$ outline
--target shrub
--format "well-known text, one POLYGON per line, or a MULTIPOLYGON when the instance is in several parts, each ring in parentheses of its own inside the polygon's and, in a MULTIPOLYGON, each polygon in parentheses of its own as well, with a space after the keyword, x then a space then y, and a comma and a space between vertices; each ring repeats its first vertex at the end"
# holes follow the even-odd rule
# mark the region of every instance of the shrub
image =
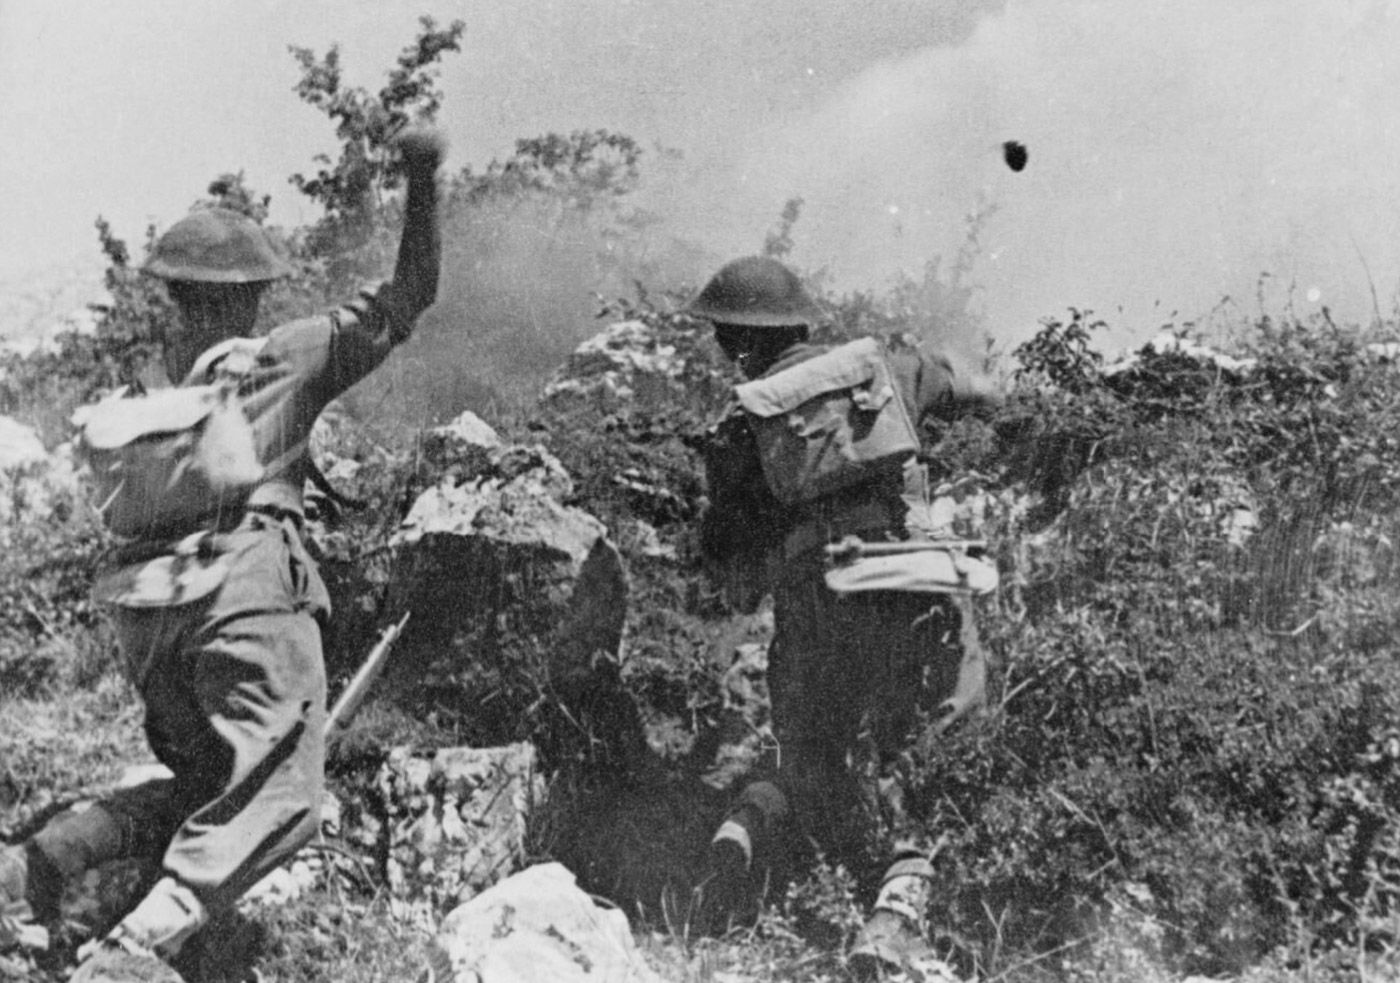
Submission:
POLYGON ((1400 676, 1393 643, 1393 504, 1400 459, 1389 436, 1397 423, 1393 369, 1367 355, 1364 338, 1300 325, 1260 324, 1243 349, 1256 363, 1251 371, 1224 371, 1181 353, 1144 351, 1132 369, 1108 372, 1089 344, 1090 321, 1077 311, 1068 323, 1052 322, 1017 352, 1022 381, 996 428, 999 438, 985 459, 969 444, 965 463, 1035 492, 1039 507, 1006 511, 995 533, 1006 585, 987 623, 989 647, 1001 658, 994 707, 984 724, 922 749, 919 799, 927 822, 953 837, 940 869, 941 922, 983 956, 992 918, 1001 942, 1045 952, 1089 932, 1103 906, 1132 886, 1145 913, 1163 927, 1161 955, 1180 969, 1235 973, 1270 949, 1305 936, 1321 944, 1351 943, 1390 913, 1396 887, 1393 844, 1398 827, 1394 696, 1400 676))

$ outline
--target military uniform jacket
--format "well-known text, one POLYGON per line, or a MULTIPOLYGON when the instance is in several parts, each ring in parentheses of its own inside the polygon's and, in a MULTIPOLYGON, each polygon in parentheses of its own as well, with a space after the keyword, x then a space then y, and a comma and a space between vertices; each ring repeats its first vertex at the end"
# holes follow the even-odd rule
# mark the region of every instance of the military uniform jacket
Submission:
POLYGON ((252 426, 256 455, 265 468, 264 477, 235 515, 211 514, 187 529, 157 541, 130 541, 117 546, 99 573, 93 593, 96 602, 127 607, 160 607, 187 603, 211 593, 223 582, 243 514, 261 511, 300 520, 304 482, 312 467, 308 450, 309 435, 323 407, 382 362, 397 341, 406 336, 408 326, 397 323, 387 287, 365 291, 358 301, 327 314, 282 324, 264 338, 235 338, 219 343, 201 355, 181 386, 207 385, 230 375, 238 380, 240 400, 252 426))

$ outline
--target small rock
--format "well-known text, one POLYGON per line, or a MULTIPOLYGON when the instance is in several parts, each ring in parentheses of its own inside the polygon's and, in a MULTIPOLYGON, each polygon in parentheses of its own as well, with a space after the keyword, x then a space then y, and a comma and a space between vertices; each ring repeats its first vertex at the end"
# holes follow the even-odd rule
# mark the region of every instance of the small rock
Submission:
POLYGON ((505 880, 452 911, 443 921, 430 954, 431 971, 422 978, 437 983, 467 983, 474 980, 495 983, 534 983, 541 980, 564 983, 660 983, 635 945, 626 916, 617 909, 602 907, 576 886, 574 875, 559 863, 534 866, 505 880))
POLYGON ((542 398, 546 404, 577 399, 602 398, 611 401, 632 400, 640 384, 675 386, 686 368, 685 359, 679 354, 675 346, 662 341, 654 327, 645 321, 633 320, 614 323, 579 345, 545 387, 542 398))

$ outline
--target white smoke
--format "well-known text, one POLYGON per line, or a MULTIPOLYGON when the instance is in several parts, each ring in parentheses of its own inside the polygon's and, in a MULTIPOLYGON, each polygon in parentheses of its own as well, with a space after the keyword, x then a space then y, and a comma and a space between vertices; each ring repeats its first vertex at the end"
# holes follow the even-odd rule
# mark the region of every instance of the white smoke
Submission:
POLYGON ((1020 340, 1044 317, 1087 306, 1112 322, 1118 342, 1139 342, 1168 319, 1200 321, 1215 309, 1243 317, 1259 313, 1260 274, 1265 311, 1306 315, 1327 306, 1339 320, 1368 321, 1375 301, 1384 315, 1393 313, 1400 279, 1400 58, 1400 16, 1392 0, 1317 3, 1313 0, 1136 0, 1013 0, 1001 15, 987 17, 965 45, 932 48, 869 68, 817 109, 744 145, 737 165, 691 217, 721 252, 753 251, 789 196, 801 195, 807 204, 795 230, 797 263, 830 268, 839 286, 878 287, 897 269, 915 272, 931 255, 953 256, 964 232, 963 217, 983 199, 997 205, 976 273, 989 326, 1001 339, 1020 340), (1029 167, 1016 175, 1000 159, 1005 139, 1022 140, 1030 150, 1029 167))

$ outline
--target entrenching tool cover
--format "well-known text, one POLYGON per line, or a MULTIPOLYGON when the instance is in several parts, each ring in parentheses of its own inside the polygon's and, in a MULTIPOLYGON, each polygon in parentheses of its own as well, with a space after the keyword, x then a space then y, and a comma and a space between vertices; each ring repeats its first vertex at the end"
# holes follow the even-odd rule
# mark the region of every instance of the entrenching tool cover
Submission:
POLYGON ((940 548, 936 542, 930 542, 927 548, 890 554, 862 556, 851 561, 830 566, 824 577, 829 589, 841 594, 875 591, 984 594, 995 590, 1000 580, 994 563, 956 548, 940 548))

